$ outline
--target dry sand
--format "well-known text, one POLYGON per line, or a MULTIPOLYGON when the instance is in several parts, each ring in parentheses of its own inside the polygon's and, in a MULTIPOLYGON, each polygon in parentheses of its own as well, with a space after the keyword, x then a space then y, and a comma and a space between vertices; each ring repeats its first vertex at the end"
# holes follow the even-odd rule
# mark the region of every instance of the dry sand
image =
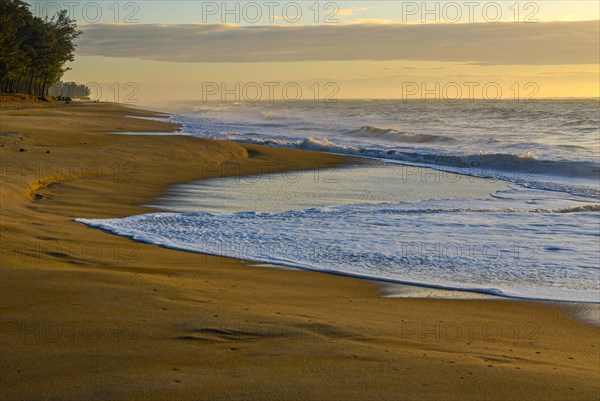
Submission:
POLYGON ((165 123, 124 117, 154 114, 110 104, 73 104, 63 107, 1 110, 1 269, 0 395, 2 399, 170 399, 365 400, 369 399, 410 400, 535 400, 598 400, 600 388, 600 330, 573 319, 567 308, 557 304, 501 300, 392 299, 379 297, 377 283, 319 273, 251 267, 243 261, 176 251, 135 242, 75 223, 75 217, 98 218, 124 216, 152 211, 141 206, 163 193, 168 185, 226 173, 329 167, 356 161, 336 156, 174 136, 110 135, 107 131, 171 131, 174 127, 165 123))

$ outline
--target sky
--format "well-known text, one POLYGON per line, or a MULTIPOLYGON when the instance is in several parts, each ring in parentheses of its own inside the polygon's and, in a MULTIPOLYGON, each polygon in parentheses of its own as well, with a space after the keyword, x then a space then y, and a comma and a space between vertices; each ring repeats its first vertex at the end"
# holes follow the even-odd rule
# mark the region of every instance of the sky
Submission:
POLYGON ((439 100, 497 98, 522 100, 534 97, 600 97, 600 6, 598 1, 229 1, 110 1, 29 1, 35 15, 52 15, 60 7, 68 10, 83 32, 77 43, 76 59, 63 79, 85 83, 92 88, 92 98, 130 103, 150 104, 159 100, 249 101, 280 99, 313 99, 321 102, 333 98, 386 98, 439 100))

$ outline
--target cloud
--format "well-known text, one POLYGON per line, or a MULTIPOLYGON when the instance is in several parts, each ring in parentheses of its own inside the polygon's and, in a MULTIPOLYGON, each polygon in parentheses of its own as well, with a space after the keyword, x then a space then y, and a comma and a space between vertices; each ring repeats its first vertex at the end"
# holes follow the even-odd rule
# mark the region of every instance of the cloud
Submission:
POLYGON ((351 7, 353 8, 340 9, 337 11, 337 15, 344 16, 349 16, 356 12, 360 11, 364 11, 368 10, 368 8, 362 7, 351 7))
POLYGON ((599 75, 598 71, 549 71, 545 72, 541 72, 536 74, 536 76, 562 77, 566 76, 575 77, 590 77, 594 78, 599 79, 599 75))
POLYGON ((358 18, 356 19, 351 20, 347 21, 341 23, 343 24, 350 25, 373 25, 388 24, 392 24, 396 23, 394 21, 389 19, 375 18, 358 18))
POLYGON ((459 62, 481 65, 599 64, 600 26, 599 21, 577 21, 528 24, 502 23, 452 24, 368 24, 242 26, 219 24, 192 24, 170 25, 144 24, 98 24, 82 27, 84 33, 78 42, 78 55, 116 57, 175 62, 275 62, 365 60, 397 60, 459 62))
POLYGON ((421 71, 426 70, 437 70, 444 69, 444 67, 423 67, 407 66, 404 66, 400 67, 385 67, 381 69, 386 70, 417 70, 421 71))

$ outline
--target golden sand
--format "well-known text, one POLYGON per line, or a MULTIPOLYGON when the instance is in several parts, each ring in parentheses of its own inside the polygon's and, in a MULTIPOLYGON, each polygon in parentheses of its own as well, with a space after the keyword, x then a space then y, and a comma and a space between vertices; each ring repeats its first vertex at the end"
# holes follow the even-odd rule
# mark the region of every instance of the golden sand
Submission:
POLYGON ((111 104, 74 104, 60 107, 16 108, 1 110, 1 227, 2 261, 0 271, 1 331, 0 335, 1 399, 156 399, 365 400, 369 399, 452 400, 597 400, 600 389, 600 330, 576 320, 559 304, 500 300, 391 299, 378 296, 378 283, 320 273, 252 267, 243 261, 183 252, 139 243, 73 222, 74 218, 120 217, 152 211, 140 205, 149 204, 170 185, 211 176, 329 167, 357 160, 330 155, 177 136, 112 135, 105 132, 128 131, 172 131, 172 124, 125 117, 155 114, 111 104))

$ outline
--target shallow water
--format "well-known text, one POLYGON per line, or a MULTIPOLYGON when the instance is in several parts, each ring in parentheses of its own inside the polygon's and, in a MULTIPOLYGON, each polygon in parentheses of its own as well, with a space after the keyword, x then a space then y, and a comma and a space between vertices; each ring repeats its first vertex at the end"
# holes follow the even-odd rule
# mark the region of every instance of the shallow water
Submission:
POLYGON ((360 166, 343 167, 305 171, 291 171, 283 173, 208 179, 175 186, 152 207, 166 211, 183 213, 196 212, 278 212, 347 204, 410 202, 422 201, 430 199, 492 199, 492 193, 510 188, 508 184, 497 180, 485 179, 412 166, 407 166, 371 161, 360 166))
POLYGON ((215 179, 177 186, 155 206, 174 213, 157 213, 120 219, 78 220, 87 224, 143 241, 169 247, 325 272, 331 272, 381 280, 520 298, 586 302, 599 302, 600 250, 598 246, 600 219, 596 204, 587 198, 559 192, 528 188, 500 181, 448 174, 445 179, 437 179, 432 170, 378 163, 365 166, 311 172, 275 174, 257 177, 215 179))

